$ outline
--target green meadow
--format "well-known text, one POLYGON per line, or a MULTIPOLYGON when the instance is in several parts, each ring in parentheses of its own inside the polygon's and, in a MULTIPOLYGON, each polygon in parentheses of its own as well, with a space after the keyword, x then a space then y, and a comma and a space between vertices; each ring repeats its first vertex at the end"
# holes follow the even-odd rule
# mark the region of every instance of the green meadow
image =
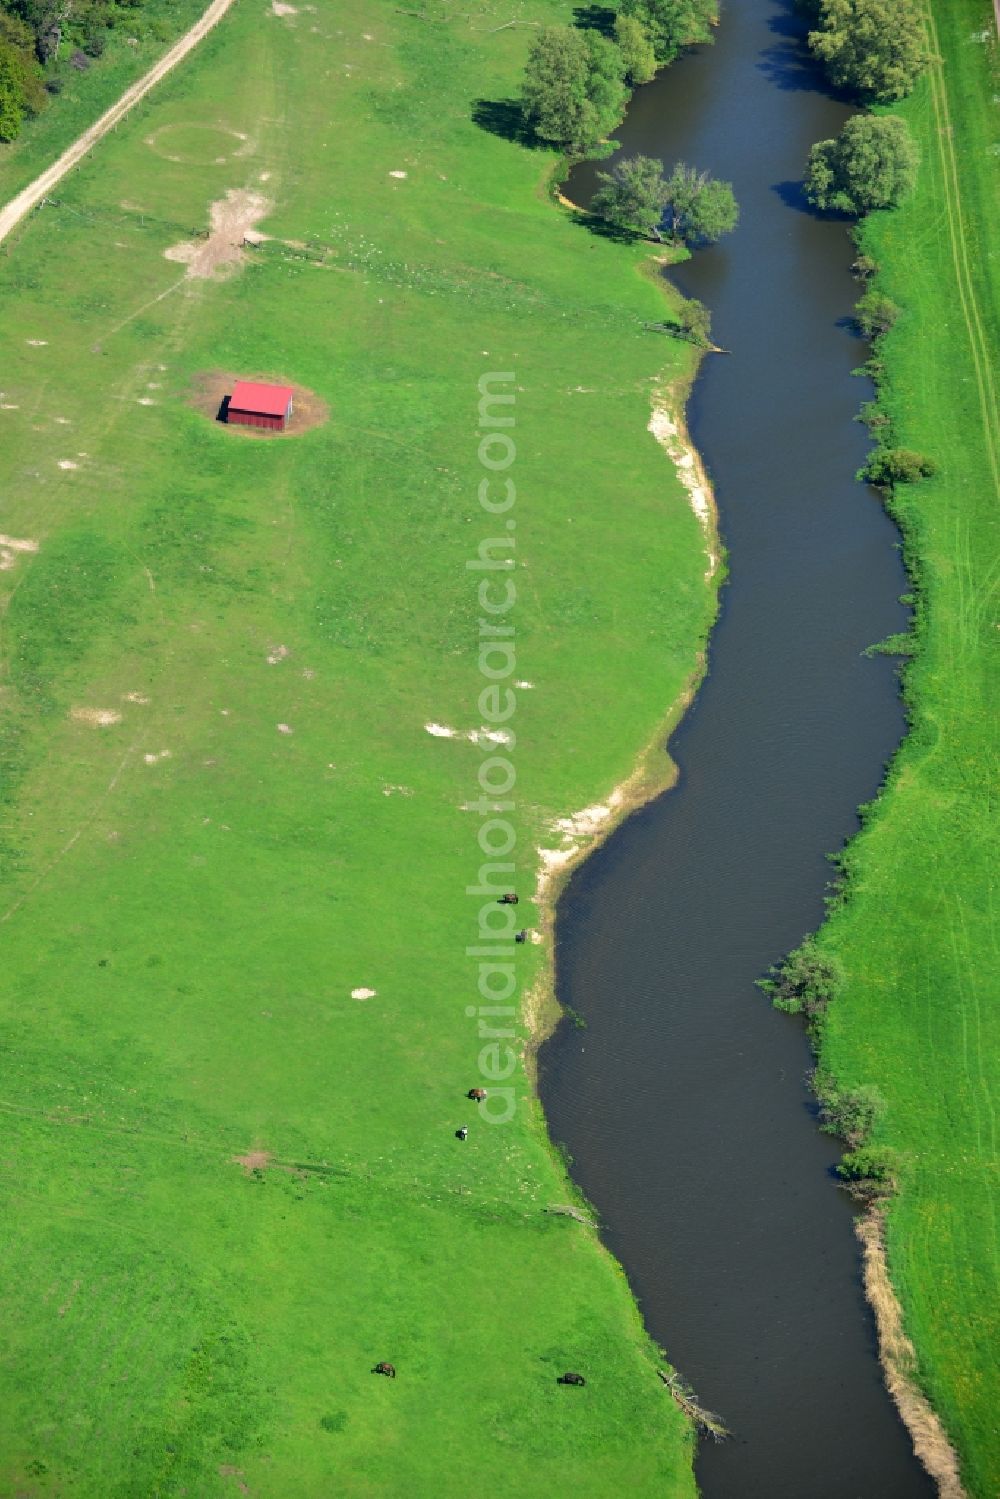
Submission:
MULTIPOLYGON (((491 1127, 464 1094, 481 1080, 474 945, 478 938, 479 766, 497 747, 430 735, 425 724, 480 728, 476 549, 503 524, 479 506, 480 377, 510 372, 516 452, 516 676, 514 825, 518 924, 540 926, 530 892, 551 821, 596 801, 629 772, 691 677, 714 610, 700 529, 668 459, 646 430, 653 389, 690 371, 691 349, 642 327, 665 313, 643 252, 594 236, 549 200, 551 159, 473 123, 478 100, 501 102, 514 92, 531 32, 492 0, 457 18, 437 4, 319 0, 290 16, 241 0, 213 34, 12 236, 0 261, 0 453, 2 660, 0 895, 3 1190, 0 1493, 31 1495, 457 1495, 484 1477, 509 1495, 693 1494, 691 1429, 666 1391, 623 1274, 583 1223, 545 1210, 573 1200, 530 1087, 530 1034, 517 1022, 514 1120, 491 1127), (227 429, 198 410, 191 393, 211 370, 288 379, 327 402, 330 420, 297 436, 263 440, 227 429), (265 242, 235 274, 195 280, 163 252, 208 228, 209 206, 233 189, 266 196, 265 242), (556 1385, 566 1368, 586 1374, 584 1391, 556 1385), (396 1364, 395 1382, 369 1373, 382 1358, 396 1364)), ((545 987, 546 945, 518 947, 518 991, 545 987)), ((530 17, 570 15, 547 0, 530 17)))
POLYGON ((998 1147, 995 1110, 1000 1046, 997 1024, 998 963, 992 885, 995 868, 996 718, 995 612, 1000 435, 996 398, 996 351, 1000 344, 1000 265, 990 244, 997 211, 997 48, 990 7, 976 0, 936 0, 927 14, 929 49, 938 59, 912 97, 899 107, 922 146, 919 190, 901 209, 865 220, 862 247, 882 265, 877 284, 904 312, 881 346, 887 368, 880 401, 893 423, 893 442, 930 454, 939 467, 934 479, 896 491, 895 502, 918 588, 918 656, 905 670, 912 729, 848 859, 848 899, 824 931, 823 940, 840 954, 848 977, 847 993, 828 1013, 822 1058, 846 1084, 876 1083, 888 1110, 877 1137, 897 1155, 901 1189, 889 1216, 889 1261, 918 1357, 918 1375, 957 1446, 969 1493, 993 1496, 1000 1481, 1000 1438, 997 1421, 998 1147))

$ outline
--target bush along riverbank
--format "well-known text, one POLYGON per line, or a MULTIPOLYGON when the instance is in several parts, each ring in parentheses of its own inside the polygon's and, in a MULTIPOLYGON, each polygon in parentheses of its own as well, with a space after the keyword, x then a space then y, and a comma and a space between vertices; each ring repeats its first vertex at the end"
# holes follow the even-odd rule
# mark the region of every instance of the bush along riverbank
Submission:
MULTIPOLYGON (((996 194, 995 115, 997 44, 990 7, 975 0, 936 0, 935 6, 906 3, 908 79, 870 82, 865 153, 818 150, 810 164, 814 201, 821 207, 868 209, 856 227, 859 329, 874 342, 866 365, 877 394, 861 411, 876 444, 860 476, 876 486, 902 532, 913 614, 910 634, 872 646, 908 659, 901 678, 910 728, 875 801, 861 810, 862 831, 840 855, 827 923, 765 981, 778 1005, 805 1014, 818 1058, 815 1082, 822 1125, 846 1140, 839 1178, 867 1207, 859 1229, 888 1382, 922 1458, 945 1494, 993 1495, 1000 1480, 1000 1442, 996 1425, 997 1141, 993 1114, 1000 1050, 994 997, 1000 987, 989 893, 996 863, 991 802, 998 767, 989 704, 997 699, 990 603, 997 551, 998 427, 994 350, 1000 345, 1000 268, 987 250, 996 194), (894 99, 892 115, 879 112, 884 98, 894 99)), ((877 3, 831 4, 824 13, 867 15, 877 3)))

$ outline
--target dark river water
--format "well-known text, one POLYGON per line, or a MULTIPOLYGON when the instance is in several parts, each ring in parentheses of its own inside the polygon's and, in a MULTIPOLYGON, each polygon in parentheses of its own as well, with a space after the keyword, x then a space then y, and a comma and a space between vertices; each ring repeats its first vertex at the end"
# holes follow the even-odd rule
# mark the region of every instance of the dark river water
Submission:
MULTIPOLYGON (((625 1267, 652 1335, 734 1434, 730 1442, 700 1447, 697 1478, 708 1499, 912 1499, 933 1494, 882 1384, 872 1317, 864 1300, 850 1205, 831 1178, 837 1147, 818 1132, 804 1078, 811 1059, 801 1024, 774 1011, 753 980, 821 920, 831 852, 857 829, 855 806, 873 794, 905 727, 891 661, 863 659, 863 647, 906 624, 898 536, 873 494, 851 477, 866 453, 865 431, 852 420, 867 391, 849 372, 866 354, 845 323, 859 292, 848 271, 853 252, 844 227, 804 213, 797 188, 810 143, 834 134, 849 111, 825 94, 803 51, 793 11, 769 0, 725 0, 716 43, 679 61, 637 95, 618 137, 625 151, 690 162, 732 182, 743 211, 738 232, 676 270, 677 283, 711 307, 715 337, 732 355, 706 358, 690 404, 690 427, 715 483, 730 568, 703 689, 670 744, 681 771, 677 787, 631 818, 576 874, 559 905, 556 937, 558 994, 587 1022, 584 1030, 564 1023, 541 1053, 541 1093, 553 1134, 573 1155, 573 1175, 601 1214, 607 1243, 625 1267)), ((576 170, 566 191, 579 203, 589 198, 594 167, 576 170)))

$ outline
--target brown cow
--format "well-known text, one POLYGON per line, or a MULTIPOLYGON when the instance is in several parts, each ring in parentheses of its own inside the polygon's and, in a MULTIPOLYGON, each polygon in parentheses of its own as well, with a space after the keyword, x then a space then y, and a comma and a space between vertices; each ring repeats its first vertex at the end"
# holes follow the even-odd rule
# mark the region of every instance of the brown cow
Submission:
POLYGON ((372 1373, 386 1376, 394 1379, 396 1375, 395 1367, 389 1362, 381 1361, 374 1366, 372 1373))
POLYGON ((487 1096, 486 1090, 480 1087, 474 1087, 469 1090, 467 1094, 467 1098, 477 1102, 485 1100, 487 1096))

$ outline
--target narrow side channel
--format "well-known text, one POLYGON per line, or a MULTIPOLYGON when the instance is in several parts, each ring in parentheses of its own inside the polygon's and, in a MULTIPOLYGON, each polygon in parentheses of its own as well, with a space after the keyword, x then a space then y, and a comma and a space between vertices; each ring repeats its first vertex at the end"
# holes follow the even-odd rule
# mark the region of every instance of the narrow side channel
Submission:
MULTIPOLYGON (((624 1264, 654 1338, 735 1433, 732 1442, 701 1449, 697 1476, 707 1499, 913 1499, 933 1493, 884 1387, 849 1205, 830 1180, 837 1149, 817 1132, 804 1077, 811 1060, 801 1027, 771 1010, 753 979, 821 921, 828 855, 856 830, 855 806, 873 794, 905 726, 891 662, 861 656, 866 645, 906 625, 898 535, 872 494, 851 478, 865 451, 864 433, 852 420, 865 390, 849 373, 864 353, 846 325, 857 290, 848 273, 852 250, 844 228, 806 215, 796 186, 811 142, 834 134, 848 110, 826 96, 809 65, 794 10, 770 0, 726 4, 716 45, 685 58, 636 96, 620 136, 623 152, 686 160, 733 182, 743 211, 738 234, 679 270, 678 283, 713 308, 715 336, 733 355, 706 359, 690 403, 690 428, 714 481, 730 569, 703 690, 670 744, 681 773, 677 788, 631 817, 573 877, 558 907, 557 991, 587 1027, 561 1026, 540 1055, 540 1088, 554 1137, 570 1148, 574 1176, 601 1213, 609 1246, 624 1264)), ((585 203, 593 186, 593 167, 574 173, 569 196, 585 203)))

